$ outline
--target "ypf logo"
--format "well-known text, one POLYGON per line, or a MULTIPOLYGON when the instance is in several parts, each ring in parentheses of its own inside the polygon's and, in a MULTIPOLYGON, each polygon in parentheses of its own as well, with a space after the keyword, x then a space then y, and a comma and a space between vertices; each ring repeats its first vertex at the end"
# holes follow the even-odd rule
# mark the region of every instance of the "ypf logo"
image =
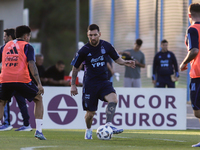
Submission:
POLYGON ((71 97, 67 95, 61 94, 52 98, 51 101, 50 100, 47 110, 48 108, 48 114, 52 121, 58 124, 63 125, 67 124, 73 121, 77 115, 78 111, 76 101, 71 97))

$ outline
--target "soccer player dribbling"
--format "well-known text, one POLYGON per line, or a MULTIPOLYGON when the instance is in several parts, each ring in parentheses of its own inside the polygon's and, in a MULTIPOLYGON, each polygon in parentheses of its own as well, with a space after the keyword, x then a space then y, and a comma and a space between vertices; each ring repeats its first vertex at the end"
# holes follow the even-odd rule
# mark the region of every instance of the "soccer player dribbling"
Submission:
MULTIPOLYGON (((188 14, 189 20, 191 24, 187 30, 186 34, 185 43, 187 47, 188 51, 187 55, 186 56, 180 65, 180 70, 183 71, 187 69, 187 65, 190 61, 191 68, 190 73, 191 82, 190 83, 190 94, 191 102, 195 117, 198 117, 196 118, 200 119, 200 54, 199 50, 200 46, 200 3, 193 3, 189 6, 188 10, 188 14)), ((191 146, 193 147, 200 147, 200 142, 198 143, 191 146)))
POLYGON ((72 73, 71 90, 71 95, 74 96, 78 94, 77 88, 75 84, 76 79, 78 71, 78 69, 82 62, 86 63, 85 64, 85 70, 83 87, 82 104, 84 110, 86 111, 85 118, 86 127, 87 127, 85 134, 85 139, 92 139, 92 131, 91 127, 94 115, 97 109, 98 105, 98 99, 108 102, 106 110, 106 125, 110 126, 113 130, 113 134, 118 134, 123 132, 123 129, 118 129, 111 124, 112 120, 115 113, 117 102, 118 102, 116 93, 113 87, 111 82, 108 81, 107 66, 106 57, 109 55, 114 61, 120 65, 123 65, 134 68, 135 66, 135 61, 131 60, 123 60, 118 54, 112 45, 104 40, 100 40, 101 33, 97 24, 91 24, 88 28, 87 34, 89 42, 82 47, 78 52, 76 56, 73 60, 71 64, 73 65, 72 73))

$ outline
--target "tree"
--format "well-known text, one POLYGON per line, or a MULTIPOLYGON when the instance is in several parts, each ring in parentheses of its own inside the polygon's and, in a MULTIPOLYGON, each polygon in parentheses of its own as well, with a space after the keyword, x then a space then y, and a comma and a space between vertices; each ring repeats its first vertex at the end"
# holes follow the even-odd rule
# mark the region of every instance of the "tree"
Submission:
MULTIPOLYGON (((30 42, 42 42, 42 53, 45 59, 44 64, 47 67, 54 64, 59 60, 63 60, 66 65, 66 70, 67 74, 71 70, 71 66, 70 64, 74 56, 76 49, 76 0, 61 0, 57 1, 53 0, 24 0, 24 7, 29 9, 29 18, 30 22, 29 24, 32 29, 39 29, 38 37, 30 42)), ((80 41, 87 42, 87 38, 86 34, 88 23, 88 0, 81 0, 80 3, 80 41)))

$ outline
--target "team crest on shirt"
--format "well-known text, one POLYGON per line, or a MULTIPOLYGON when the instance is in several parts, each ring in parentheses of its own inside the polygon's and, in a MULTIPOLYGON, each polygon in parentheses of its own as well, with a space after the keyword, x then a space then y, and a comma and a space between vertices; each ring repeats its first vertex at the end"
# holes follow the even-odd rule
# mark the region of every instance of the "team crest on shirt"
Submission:
POLYGON ((106 53, 105 49, 102 45, 101 47, 101 53, 104 54, 106 53))
POLYGON ((172 55, 168 54, 167 57, 170 58, 171 56, 172 55))

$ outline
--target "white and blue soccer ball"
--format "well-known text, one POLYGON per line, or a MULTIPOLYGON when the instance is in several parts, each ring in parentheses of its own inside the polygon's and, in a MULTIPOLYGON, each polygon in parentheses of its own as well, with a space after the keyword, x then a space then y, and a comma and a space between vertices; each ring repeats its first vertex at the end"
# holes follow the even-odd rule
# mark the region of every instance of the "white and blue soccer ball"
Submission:
POLYGON ((96 133, 97 137, 101 140, 110 140, 112 138, 113 132, 113 131, 110 126, 106 125, 102 125, 97 129, 96 133))

